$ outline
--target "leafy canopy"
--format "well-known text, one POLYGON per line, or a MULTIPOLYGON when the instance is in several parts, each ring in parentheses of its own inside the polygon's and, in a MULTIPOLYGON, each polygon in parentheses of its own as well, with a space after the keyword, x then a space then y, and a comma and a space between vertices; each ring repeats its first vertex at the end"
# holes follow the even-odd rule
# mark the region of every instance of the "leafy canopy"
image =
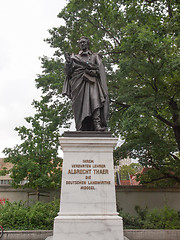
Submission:
MULTIPOLYGON (((44 73, 36 79, 37 87, 42 89, 44 96, 52 98, 51 93, 54 92, 54 87, 58 82, 58 96, 61 91, 64 78, 63 71, 57 77, 56 72, 63 67, 56 63, 62 59, 63 52, 78 52, 78 46, 77 41, 83 34, 91 39, 91 49, 94 53, 100 50, 107 70, 111 112, 110 113, 109 128, 116 135, 120 135, 124 142, 122 146, 115 151, 118 158, 128 156, 139 159, 140 163, 149 168, 156 169, 156 173, 154 177, 157 181, 160 172, 162 178, 171 179, 175 182, 180 182, 180 161, 177 153, 180 149, 180 93, 179 70, 180 66, 179 53, 179 6, 178 1, 171 1, 165 0, 161 1, 125 0, 117 0, 109 1, 103 0, 93 1, 74 0, 69 2, 65 8, 59 13, 58 17, 64 19, 65 25, 49 30, 51 37, 46 40, 55 50, 54 59, 43 59, 44 63, 44 73), (51 68, 47 68, 50 64, 51 68)), ((65 119, 64 123, 72 117, 69 106, 69 102, 65 97, 61 102, 62 108, 67 110, 65 115, 62 109, 60 118, 65 119)))
POLYGON ((59 13, 58 17, 64 19, 65 24, 59 27, 49 30, 50 37, 46 40, 55 51, 53 58, 42 57, 42 64, 43 72, 36 80, 36 86, 42 90, 42 98, 39 104, 47 104, 48 119, 54 122, 60 127, 69 126, 69 123, 72 118, 71 103, 68 99, 62 97, 61 92, 64 79, 63 64, 64 60, 63 56, 64 52, 73 52, 77 53, 79 51, 77 41, 83 35, 88 37, 91 41, 91 51, 96 52, 101 51, 107 74, 110 102, 110 106, 109 129, 116 135, 121 137, 125 142, 116 150, 116 157, 122 158, 128 155, 129 157, 138 158, 142 165, 156 171, 145 183, 159 179, 170 179, 175 183, 180 182, 180 160, 177 154, 180 150, 180 91, 179 70, 180 66, 179 53, 179 46, 180 42, 179 37, 179 15, 179 5, 177 0, 111 0, 70 0, 64 9, 59 13))
POLYGON ((51 120, 49 120, 49 111, 47 111, 47 105, 34 101, 34 106, 38 112, 32 117, 25 118, 26 122, 32 126, 29 128, 24 126, 15 128, 21 138, 22 142, 21 144, 17 145, 13 148, 8 148, 4 149, 4 153, 8 155, 7 162, 11 162, 13 166, 11 170, 4 169, 0 174, 5 174, 10 173, 12 180, 12 185, 15 187, 21 187, 24 180, 26 181, 23 187, 30 187, 36 189, 37 191, 41 188, 55 188, 60 186, 61 171, 60 168, 63 160, 58 157, 58 149, 59 145, 58 141, 59 133, 56 121, 57 121, 56 113, 53 117, 53 111, 51 111, 51 120))
POLYGON ((120 172, 120 176, 121 180, 128 180, 130 179, 130 175, 136 176, 135 175, 140 172, 141 172, 142 168, 142 165, 138 163, 132 163, 129 165, 125 165, 121 166, 120 170, 119 174, 120 172))

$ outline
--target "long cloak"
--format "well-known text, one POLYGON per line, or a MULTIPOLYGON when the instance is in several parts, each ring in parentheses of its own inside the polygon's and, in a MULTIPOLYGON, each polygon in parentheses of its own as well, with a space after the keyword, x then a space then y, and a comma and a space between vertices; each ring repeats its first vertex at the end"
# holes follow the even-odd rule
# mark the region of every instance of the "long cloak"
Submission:
MULTIPOLYGON (((88 50, 89 58, 88 62, 84 60, 81 54, 82 52, 76 55, 72 53, 71 59, 72 59, 71 63, 66 63, 65 67, 66 77, 63 88, 62 94, 67 96, 72 99, 72 107, 75 119, 76 127, 77 130, 83 130, 83 123, 88 119, 92 119, 93 114, 95 110, 99 108, 101 113, 101 126, 107 126, 107 119, 109 110, 108 91, 107 87, 105 70, 102 61, 101 57, 97 54, 92 53, 88 50), (91 70, 95 70, 98 74, 91 78, 96 80, 92 82, 85 80, 84 76, 87 69, 91 70)), ((93 130, 92 126, 86 130, 93 130)))

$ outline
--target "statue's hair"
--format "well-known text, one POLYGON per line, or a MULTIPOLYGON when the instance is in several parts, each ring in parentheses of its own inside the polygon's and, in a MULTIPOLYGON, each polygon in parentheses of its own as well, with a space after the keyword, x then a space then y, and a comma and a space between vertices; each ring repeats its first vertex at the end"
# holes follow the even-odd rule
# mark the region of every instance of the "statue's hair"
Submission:
POLYGON ((87 40, 88 46, 90 45, 90 41, 88 37, 83 36, 82 35, 78 41, 78 45, 79 44, 81 39, 83 39, 87 40))

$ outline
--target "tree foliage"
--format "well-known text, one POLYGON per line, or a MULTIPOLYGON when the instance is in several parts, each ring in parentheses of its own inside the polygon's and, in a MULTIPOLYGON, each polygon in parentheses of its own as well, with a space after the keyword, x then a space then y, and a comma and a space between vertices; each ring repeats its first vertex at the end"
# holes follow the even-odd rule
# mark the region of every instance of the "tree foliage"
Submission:
MULTIPOLYGON (((141 164, 152 169, 156 169, 156 175, 154 179, 158 180, 158 177, 172 179, 176 182, 180 182, 180 160, 176 153, 180 151, 180 92, 179 69, 180 65, 179 54, 179 8, 178 1, 153 1, 131 0, 125 1, 121 0, 108 1, 104 0, 92 1, 74 0, 69 2, 65 8, 59 13, 58 17, 64 19, 66 25, 50 30, 51 38, 46 40, 51 46, 56 49, 54 57, 60 59, 64 52, 78 52, 77 41, 81 35, 85 35, 91 39, 91 50, 95 52, 100 50, 107 69, 111 112, 110 113, 109 128, 116 135, 120 135, 124 142, 122 146, 116 150, 117 157, 124 157, 128 155, 134 158, 138 158, 141 164)), ((47 79, 51 76, 51 72, 44 72, 44 74, 37 79, 37 87, 41 88, 46 97, 52 89, 47 90, 42 84, 42 79, 47 79)), ((62 73, 59 78, 60 88, 61 89, 64 77, 62 73)), ((63 102, 64 106, 69 107, 69 102, 63 102)), ((52 59, 48 60, 52 63, 52 59)))
POLYGON ((142 170, 142 165, 138 163, 132 163, 129 165, 124 165, 120 168, 120 172, 121 180, 129 180, 131 174, 132 175, 134 176, 142 170))
POLYGON ((60 168, 63 160, 58 157, 58 149, 59 145, 58 140, 59 134, 56 111, 53 116, 53 109, 51 112, 51 118, 49 118, 49 114, 48 107, 44 102, 44 104, 34 101, 34 106, 38 112, 32 117, 25 118, 26 122, 30 124, 29 128, 24 126, 15 128, 21 138, 22 142, 21 144, 17 145, 13 148, 8 148, 4 149, 4 153, 9 157, 5 159, 6 162, 10 162, 14 165, 11 170, 4 169, 0 174, 5 174, 10 173, 12 180, 12 185, 15 187, 21 187, 24 180, 25 180, 25 184, 23 184, 23 187, 29 187, 33 188, 37 190, 37 192, 42 188, 54 188, 59 187, 60 184, 61 172, 60 168))
POLYGON ((42 99, 39 104, 47 104, 49 113, 49 119, 58 121, 58 127, 67 126, 72 118, 71 104, 69 100, 62 97, 61 92, 64 79, 63 64, 64 61, 63 56, 64 52, 78 52, 78 47, 77 40, 83 35, 88 37, 91 41, 91 51, 96 52, 101 51, 104 63, 106 67, 109 91, 110 105, 109 129, 117 136, 124 140, 123 145, 116 149, 116 155, 119 159, 127 156, 139 159, 140 163, 151 170, 156 170, 156 174, 151 177, 146 183, 152 180, 158 180, 158 177, 171 179, 175 182, 180 182, 180 160, 177 154, 180 150, 180 90, 179 71, 180 67, 179 52, 179 46, 180 42, 179 37, 179 15, 179 5, 177 0, 146 0, 115 0, 111 1, 103 0, 70 0, 64 9, 59 13, 58 17, 63 19, 66 24, 49 30, 50 36, 46 41, 55 50, 53 58, 42 57, 42 63, 43 73, 39 75, 36 81, 36 86, 42 90, 42 99), (55 112, 57 117, 51 117, 51 111, 55 112))

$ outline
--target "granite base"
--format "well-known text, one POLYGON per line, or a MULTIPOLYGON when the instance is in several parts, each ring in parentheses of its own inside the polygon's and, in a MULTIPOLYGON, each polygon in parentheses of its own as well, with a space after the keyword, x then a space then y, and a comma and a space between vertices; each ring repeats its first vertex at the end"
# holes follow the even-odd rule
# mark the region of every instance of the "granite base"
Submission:
POLYGON ((122 218, 118 216, 116 208, 115 185, 114 180, 113 149, 117 142, 117 139, 113 138, 110 133, 90 133, 73 132, 71 133, 66 133, 60 140, 60 144, 62 148, 64 156, 63 161, 62 181, 60 205, 60 211, 54 221, 53 240, 123 240, 123 227, 122 218))
POLYGON ((108 216, 104 217, 96 216, 73 216, 59 216, 55 218, 54 227, 54 231, 53 240, 60 240, 58 239, 69 240, 71 239, 76 240, 118 240, 123 240, 123 228, 122 221, 121 217, 115 216, 108 216))

